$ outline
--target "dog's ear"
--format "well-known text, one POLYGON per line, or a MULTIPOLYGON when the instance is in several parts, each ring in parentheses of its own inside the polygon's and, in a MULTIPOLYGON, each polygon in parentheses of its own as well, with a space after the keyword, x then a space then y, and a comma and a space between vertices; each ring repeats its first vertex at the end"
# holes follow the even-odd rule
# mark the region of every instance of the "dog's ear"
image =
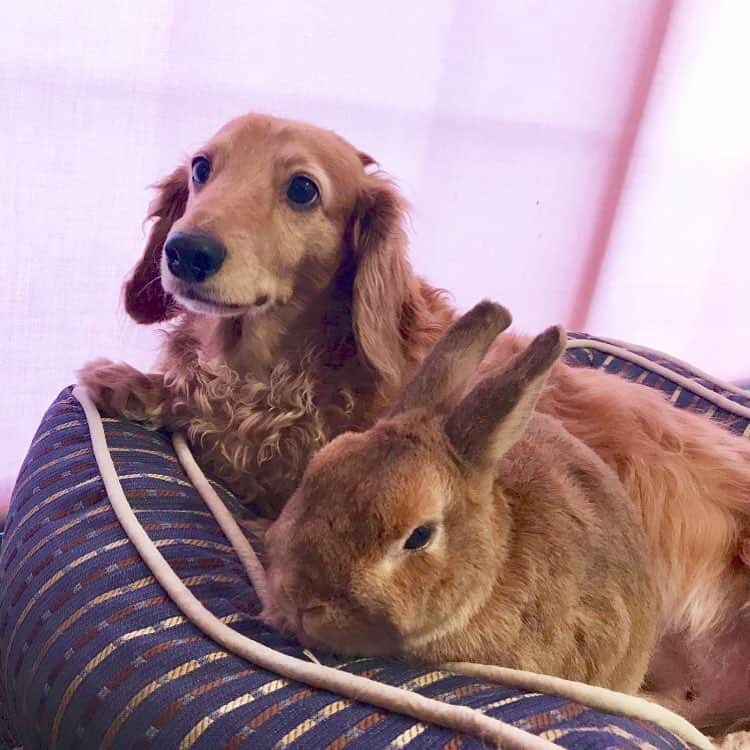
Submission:
POLYGON ((143 254, 125 285, 124 294, 126 312, 137 322, 143 324, 152 324, 166 320, 174 316, 178 311, 172 297, 164 291, 160 281, 162 248, 173 223, 184 213, 189 193, 188 172, 186 167, 181 166, 154 186, 158 192, 156 197, 150 205, 147 220, 154 219, 143 254))
POLYGON ((374 165, 377 165, 377 160, 368 154, 358 150, 357 154, 362 165, 366 169, 374 165))
POLYGON ((369 365, 373 367, 384 384, 398 388, 402 383, 406 363, 404 321, 416 291, 417 281, 406 255, 405 201, 390 182, 378 175, 371 175, 357 207, 352 229, 352 238, 356 267, 354 280, 352 313, 354 334, 361 354, 369 365))

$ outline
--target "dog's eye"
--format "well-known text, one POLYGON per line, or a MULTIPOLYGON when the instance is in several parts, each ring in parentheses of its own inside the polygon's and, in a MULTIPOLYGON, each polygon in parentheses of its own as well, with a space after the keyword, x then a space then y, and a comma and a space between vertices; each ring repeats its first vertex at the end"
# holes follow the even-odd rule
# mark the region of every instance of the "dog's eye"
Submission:
POLYGON ((287 198, 291 203, 301 207, 308 207, 313 205, 319 196, 319 190, 315 183, 310 179, 302 175, 295 175, 289 183, 287 190, 287 198))
POLYGON ((192 161, 192 179, 195 184, 202 185, 206 183, 211 173, 211 162, 204 156, 197 156, 192 161))
POLYGON ((432 537, 434 529, 432 526, 424 525, 415 528, 404 543, 403 547, 407 550, 417 550, 425 548, 429 543, 432 537))

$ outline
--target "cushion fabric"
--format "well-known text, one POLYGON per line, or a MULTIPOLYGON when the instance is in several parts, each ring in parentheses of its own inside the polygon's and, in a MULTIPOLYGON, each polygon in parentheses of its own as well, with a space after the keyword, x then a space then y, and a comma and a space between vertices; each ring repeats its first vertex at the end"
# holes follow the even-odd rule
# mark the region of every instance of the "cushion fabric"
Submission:
MULTIPOLYGON (((82 407, 66 388, 42 420, 16 483, 0 557, 0 691, 5 690, 7 727, 0 716, 0 745, 18 740, 27 748, 300 748, 479 748, 478 740, 283 679, 226 652, 184 619, 142 562, 113 514, 98 472, 82 407)), ((103 419, 107 440, 120 480, 136 515, 175 571, 210 611, 240 632, 284 652, 304 657, 301 647, 258 622, 259 603, 234 552, 180 467, 167 437, 121 420, 103 419)), ((332 656, 326 663, 442 700, 474 707, 570 748, 683 748, 687 745, 664 729, 638 720, 602 713, 563 698, 536 694, 395 661, 370 658, 339 660, 332 656)), ((677 382, 596 349, 594 339, 590 347, 570 349, 565 357, 574 366, 598 367, 667 392, 675 405, 709 415, 740 434, 747 434, 749 420, 691 393, 684 380, 690 379, 744 407, 750 403, 674 363, 659 362, 680 377, 677 382)), ((258 527, 251 513, 220 485, 211 483, 239 520, 262 560, 258 527)))

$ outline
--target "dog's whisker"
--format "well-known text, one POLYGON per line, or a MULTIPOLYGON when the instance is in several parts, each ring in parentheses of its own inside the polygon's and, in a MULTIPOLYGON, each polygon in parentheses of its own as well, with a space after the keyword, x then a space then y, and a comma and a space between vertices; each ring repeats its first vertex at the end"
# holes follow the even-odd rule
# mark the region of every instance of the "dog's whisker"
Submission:
MULTIPOLYGON (((153 278, 148 281, 138 292, 138 296, 142 295, 153 285, 161 282, 161 274, 158 274, 153 278)), ((164 291, 162 286, 162 291, 166 297, 166 291, 164 291)))

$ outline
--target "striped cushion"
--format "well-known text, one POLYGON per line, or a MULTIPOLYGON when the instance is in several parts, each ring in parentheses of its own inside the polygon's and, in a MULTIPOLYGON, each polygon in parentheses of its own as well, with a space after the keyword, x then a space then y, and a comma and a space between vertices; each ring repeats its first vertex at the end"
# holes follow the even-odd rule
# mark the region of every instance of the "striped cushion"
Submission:
POLYGON ((570 347, 564 355, 568 365, 601 369, 605 371, 662 391, 676 407, 692 411, 712 419, 731 431, 750 438, 750 394, 746 389, 719 381, 685 363, 658 352, 584 334, 569 333, 570 347))
MULTIPOLYGON (((7 694, 6 712, 13 732, 26 748, 384 748, 482 747, 479 741, 287 681, 227 653, 187 622, 165 595, 123 533, 109 505, 92 452, 83 410, 66 388, 48 410, 30 448, 15 488, 0 560, 0 686, 7 694)), ((122 484, 139 519, 183 581, 214 614, 239 631, 279 650, 304 657, 300 647, 257 622, 258 602, 232 549, 183 473, 166 438, 131 423, 106 418, 105 433, 122 484)), ((506 688, 469 678, 378 659, 359 659, 340 662, 331 656, 329 664, 447 701, 477 708, 571 748, 683 748, 687 745, 658 726, 595 711, 569 700, 506 688)), ((629 365, 599 355, 593 345, 569 352, 570 364, 606 367, 634 380, 641 377, 629 365)), ((253 517, 221 486, 213 485, 243 524, 248 537, 262 557, 253 517)), ((726 424, 740 433, 748 429, 737 419, 726 424)), ((701 411, 701 404, 689 397, 684 406, 701 411)))

